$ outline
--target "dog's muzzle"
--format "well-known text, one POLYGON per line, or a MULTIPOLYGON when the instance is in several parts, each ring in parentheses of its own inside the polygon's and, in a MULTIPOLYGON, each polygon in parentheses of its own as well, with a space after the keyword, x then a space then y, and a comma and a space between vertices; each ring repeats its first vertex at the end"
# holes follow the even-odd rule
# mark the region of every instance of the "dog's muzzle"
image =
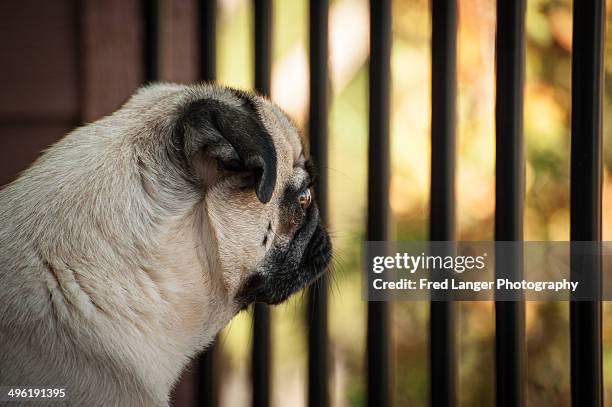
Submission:
POLYGON ((329 236, 324 227, 320 224, 316 205, 312 205, 307 211, 305 221, 295 235, 288 247, 284 250, 275 248, 271 250, 266 262, 260 269, 247 278, 236 297, 239 305, 243 308, 254 302, 262 302, 270 304, 277 304, 284 301, 292 294, 309 284, 326 271, 331 259, 332 248, 329 236))

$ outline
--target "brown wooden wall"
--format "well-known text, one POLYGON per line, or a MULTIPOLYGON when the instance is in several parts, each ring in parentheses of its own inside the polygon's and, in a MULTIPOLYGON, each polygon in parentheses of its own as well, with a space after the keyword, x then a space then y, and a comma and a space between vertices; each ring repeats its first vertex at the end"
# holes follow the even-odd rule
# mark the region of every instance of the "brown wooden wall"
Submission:
MULTIPOLYGON (((9 182, 39 155, 40 151, 78 125, 92 121, 117 109, 144 80, 144 57, 145 41, 144 0, 21 0, 0 2, 0 50, 2 57, 0 74, 0 185, 9 182)), ((197 0, 161 0, 160 5, 160 36, 159 79, 178 82, 192 82, 197 80, 199 57, 197 42, 197 0)))
POLYGON ((76 8, 72 2, 67 0, 44 2, 33 0, 0 2, 0 48, 3 52, 0 67, 1 90, 0 95, 0 184, 5 184, 37 157, 40 151, 73 127, 79 121, 80 113, 79 65, 78 46, 79 41, 76 8))
MULTIPOLYGON (((0 186, 10 182, 36 159, 45 148, 79 125, 93 121, 115 110, 144 82, 146 38, 145 15, 145 0, 21 0, 0 2, 0 50, 2 57, 0 70, 0 186)), ((195 82, 197 78, 199 60, 197 0, 159 0, 159 52, 158 65, 159 79, 177 82, 195 82)), ((188 372, 175 392, 176 406, 189 406, 194 397, 193 376, 188 372)))

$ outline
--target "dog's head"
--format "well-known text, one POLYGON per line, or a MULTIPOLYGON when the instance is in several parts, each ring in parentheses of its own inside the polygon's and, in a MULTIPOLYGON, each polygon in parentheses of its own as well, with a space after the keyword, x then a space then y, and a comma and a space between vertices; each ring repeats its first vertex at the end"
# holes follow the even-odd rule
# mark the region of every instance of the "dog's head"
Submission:
POLYGON ((312 281, 326 269, 331 255, 331 246, 327 232, 320 222, 318 209, 314 199, 314 179, 313 166, 304 149, 297 129, 278 107, 260 96, 232 89, 206 85, 191 87, 178 87, 170 92, 161 86, 142 89, 132 103, 150 107, 148 115, 167 99, 173 100, 171 112, 164 120, 165 136, 162 140, 173 177, 162 171, 149 175, 145 187, 152 191, 149 195, 155 199, 155 185, 166 185, 165 191, 189 188, 195 197, 194 210, 202 215, 193 218, 200 224, 196 229, 201 239, 198 244, 206 246, 205 255, 211 279, 220 278, 224 291, 234 305, 241 309, 254 301, 277 304, 312 281))

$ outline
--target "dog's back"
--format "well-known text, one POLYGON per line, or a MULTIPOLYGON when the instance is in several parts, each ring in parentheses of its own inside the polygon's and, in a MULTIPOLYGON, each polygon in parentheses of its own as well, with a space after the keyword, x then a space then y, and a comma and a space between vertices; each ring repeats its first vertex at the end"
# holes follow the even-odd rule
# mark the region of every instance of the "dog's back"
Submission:
MULTIPOLYGON (((86 131, 80 129, 52 147, 14 182, 0 190, 0 310, 0 386, 30 386, 65 389, 67 405, 82 406, 166 405, 165 395, 146 394, 138 376, 125 370, 130 364, 115 358, 121 354, 104 335, 123 335, 96 315, 102 311, 87 293, 89 289, 101 289, 88 286, 89 281, 81 281, 72 268, 93 268, 94 264, 70 264, 80 258, 93 258, 87 252, 97 253, 97 261, 104 262, 104 256, 111 257, 114 265, 120 264, 121 255, 99 238, 108 226, 103 220, 96 224, 96 218, 113 217, 117 202, 107 201, 116 195, 129 192, 118 190, 118 186, 129 187, 129 180, 116 180, 117 175, 130 172, 109 170, 130 161, 112 158, 112 144, 90 124, 86 131), (112 185, 113 193, 105 191, 112 185)), ((118 212, 130 213, 122 208, 118 212)))

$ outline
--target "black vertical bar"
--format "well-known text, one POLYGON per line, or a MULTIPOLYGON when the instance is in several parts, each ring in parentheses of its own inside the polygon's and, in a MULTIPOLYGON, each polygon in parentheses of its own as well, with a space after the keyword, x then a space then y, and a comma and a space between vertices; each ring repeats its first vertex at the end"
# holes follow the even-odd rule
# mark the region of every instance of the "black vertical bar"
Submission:
MULTIPOLYGON (((525 0, 497 0, 496 64, 496 196, 495 241, 523 241, 524 173, 523 134, 523 95, 525 54, 525 0)), ((524 303, 520 301, 499 301, 495 303, 496 319, 496 398, 497 406, 510 407, 522 406, 526 403, 523 383, 525 350, 524 343, 524 303)), ((512 247, 516 249, 509 264, 497 264, 496 270, 501 279, 501 273, 509 273, 517 280, 522 274, 522 251, 518 245, 512 247)))
MULTIPOLYGON (((310 62, 310 86, 309 131, 310 153, 315 163, 318 176, 317 187, 315 196, 322 222, 327 222, 327 176, 328 106, 328 11, 329 5, 328 0, 311 0, 309 14, 310 62)), ((308 358, 308 406, 313 407, 325 407, 329 405, 328 388, 328 326, 327 311, 328 307, 327 278, 325 274, 308 290, 308 312, 307 316, 309 325, 308 338, 309 353, 308 358)))
POLYGON ((196 405, 202 407, 212 407, 218 405, 218 384, 217 379, 220 373, 220 372, 216 370, 218 353, 213 343, 211 346, 199 356, 197 364, 196 385, 196 405))
MULTIPOLYGON (((370 44, 369 75, 369 139, 368 162, 368 192, 367 241, 383 241, 388 238, 389 208, 389 136, 390 76, 391 32, 391 0, 370 0, 370 44)), ((391 404, 390 363, 389 307, 387 302, 368 302, 367 347, 368 385, 368 407, 386 407, 391 404)))
POLYGON ((200 79, 206 81, 212 81, 216 80, 216 0, 200 0, 199 6, 200 16, 199 22, 200 24, 200 48, 201 52, 200 61, 200 79))
POLYGON ((145 36, 144 47, 144 76, 145 82, 149 82, 159 80, 159 0, 144 0, 143 7, 143 16, 145 36))
MULTIPOLYGON (((270 312, 268 306, 262 303, 256 303, 254 307, 254 325, 252 359, 252 391, 254 407, 267 407, 270 403, 271 362, 270 327, 270 312)), ((272 37, 272 0, 254 0, 255 56, 255 88, 261 95, 270 96, 272 37)))
MULTIPOLYGON (((605 0, 582 0, 574 1, 573 8, 572 85, 571 187, 571 241, 601 241, 602 130, 603 56, 605 25, 605 0)), ((602 358, 602 319, 600 301, 571 301, 570 307, 572 406, 603 406, 602 358)), ((572 273, 585 272, 593 275, 589 279, 596 288, 601 289, 601 265, 597 259, 579 271, 576 259, 572 254, 571 266, 572 273)))
POLYGON ((252 357, 252 385, 253 407, 268 407, 270 399, 270 377, 271 373, 270 362, 271 357, 270 350, 270 311, 266 304, 260 303, 256 303, 254 307, 254 327, 252 357))
MULTIPOLYGON (((430 241, 452 241, 455 237, 455 192, 454 181, 455 159, 456 89, 456 53, 457 5, 455 0, 433 0, 431 4, 432 24, 432 40, 431 44, 432 66, 431 168, 430 229, 430 241)), ((432 406, 454 406, 456 402, 455 308, 454 303, 447 301, 431 301, 430 308, 430 397, 432 406)))
POLYGON ((255 36, 255 89, 262 94, 266 96, 270 96, 271 76, 272 35, 272 0, 254 0, 255 36))
MULTIPOLYGON (((214 81, 216 78, 216 0, 199 0, 199 27, 200 57, 200 79, 204 81, 214 81)), ((214 342, 198 357, 196 380, 196 405, 202 407, 214 407, 218 405, 218 381, 219 373, 217 369, 219 353, 214 342)))

